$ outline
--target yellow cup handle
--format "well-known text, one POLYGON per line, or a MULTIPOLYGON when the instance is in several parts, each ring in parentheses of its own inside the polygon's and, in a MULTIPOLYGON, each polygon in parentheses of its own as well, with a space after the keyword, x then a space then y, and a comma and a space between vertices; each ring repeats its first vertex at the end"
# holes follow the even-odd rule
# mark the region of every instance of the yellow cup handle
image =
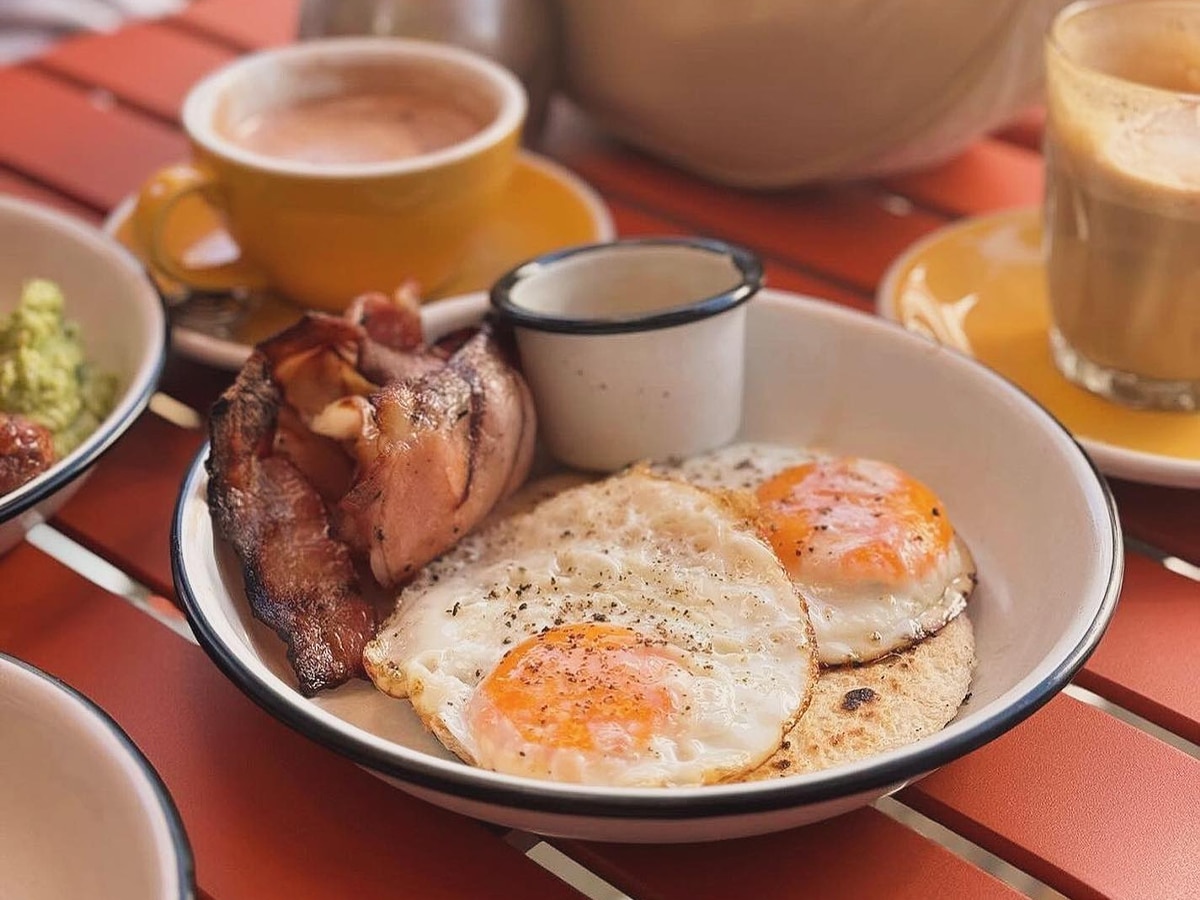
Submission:
POLYGON ((164 239, 167 224, 178 202, 188 195, 198 195, 213 208, 220 208, 213 198, 218 180, 212 170, 200 163, 180 163, 160 169, 142 186, 133 215, 134 234, 147 256, 147 261, 152 269, 195 290, 219 292, 240 289, 260 289, 267 286, 267 280, 261 271, 243 259, 212 266, 188 266, 167 251, 164 239))

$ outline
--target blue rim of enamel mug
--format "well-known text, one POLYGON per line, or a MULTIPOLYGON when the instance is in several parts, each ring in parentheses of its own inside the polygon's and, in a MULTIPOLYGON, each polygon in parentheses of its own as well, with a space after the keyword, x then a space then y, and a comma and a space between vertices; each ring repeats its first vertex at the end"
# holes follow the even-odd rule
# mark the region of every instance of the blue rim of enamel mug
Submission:
POLYGON ((716 315, 734 308, 751 299, 763 286, 763 266, 757 254, 747 248, 711 238, 667 237, 645 237, 578 245, 545 254, 520 264, 497 280, 489 292, 490 303, 501 319, 514 325, 539 331, 572 334, 622 334, 675 327, 716 315), (721 256, 730 260, 740 275, 738 282, 727 290, 692 302, 649 314, 615 318, 577 318, 534 311, 515 302, 511 294, 519 284, 546 272, 552 266, 571 259, 600 252, 620 252, 624 249, 640 249, 648 247, 685 248, 721 256))

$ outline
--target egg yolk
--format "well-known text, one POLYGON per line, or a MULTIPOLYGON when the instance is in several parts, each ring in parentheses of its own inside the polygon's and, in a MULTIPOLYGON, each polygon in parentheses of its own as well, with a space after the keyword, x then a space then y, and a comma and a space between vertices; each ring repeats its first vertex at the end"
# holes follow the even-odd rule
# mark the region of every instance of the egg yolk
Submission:
POLYGON ((472 703, 473 730, 479 733, 498 733, 503 720, 526 743, 544 747, 623 755, 645 748, 652 737, 667 730, 678 701, 664 682, 670 672, 684 669, 662 646, 627 628, 602 623, 584 623, 550 628, 514 647, 479 685, 472 703))
POLYGON ((892 465, 856 457, 818 461, 790 468, 761 484, 756 492, 763 509, 766 536, 793 577, 830 577, 841 581, 894 583, 928 574, 947 553, 954 533, 940 501, 929 488, 892 465))

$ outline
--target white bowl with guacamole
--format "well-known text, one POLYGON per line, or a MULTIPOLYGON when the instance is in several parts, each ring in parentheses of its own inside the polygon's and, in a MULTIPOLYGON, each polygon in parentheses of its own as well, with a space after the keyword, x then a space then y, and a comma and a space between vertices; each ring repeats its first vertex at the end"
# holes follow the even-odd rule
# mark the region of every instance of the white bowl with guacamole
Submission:
POLYGON ((106 235, 79 219, 28 201, 0 196, 0 316, 0 554, 12 548, 33 525, 50 518, 80 485, 84 474, 142 412, 155 388, 166 354, 166 318, 160 301, 135 258, 106 235), (29 461, 32 478, 20 468, 29 461))

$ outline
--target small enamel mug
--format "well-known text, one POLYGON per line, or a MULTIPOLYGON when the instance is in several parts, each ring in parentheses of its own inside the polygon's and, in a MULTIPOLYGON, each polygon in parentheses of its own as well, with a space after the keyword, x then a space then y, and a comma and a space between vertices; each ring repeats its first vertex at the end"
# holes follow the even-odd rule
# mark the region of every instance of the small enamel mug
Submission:
POLYGON ((587 470, 612 471, 634 462, 702 452, 729 442, 740 428, 743 396, 745 305, 762 285, 762 265, 751 251, 716 240, 696 238, 644 238, 580 246, 538 257, 511 271, 492 287, 491 302, 501 319, 514 327, 521 363, 537 407, 541 436, 553 456, 564 464, 587 470))

